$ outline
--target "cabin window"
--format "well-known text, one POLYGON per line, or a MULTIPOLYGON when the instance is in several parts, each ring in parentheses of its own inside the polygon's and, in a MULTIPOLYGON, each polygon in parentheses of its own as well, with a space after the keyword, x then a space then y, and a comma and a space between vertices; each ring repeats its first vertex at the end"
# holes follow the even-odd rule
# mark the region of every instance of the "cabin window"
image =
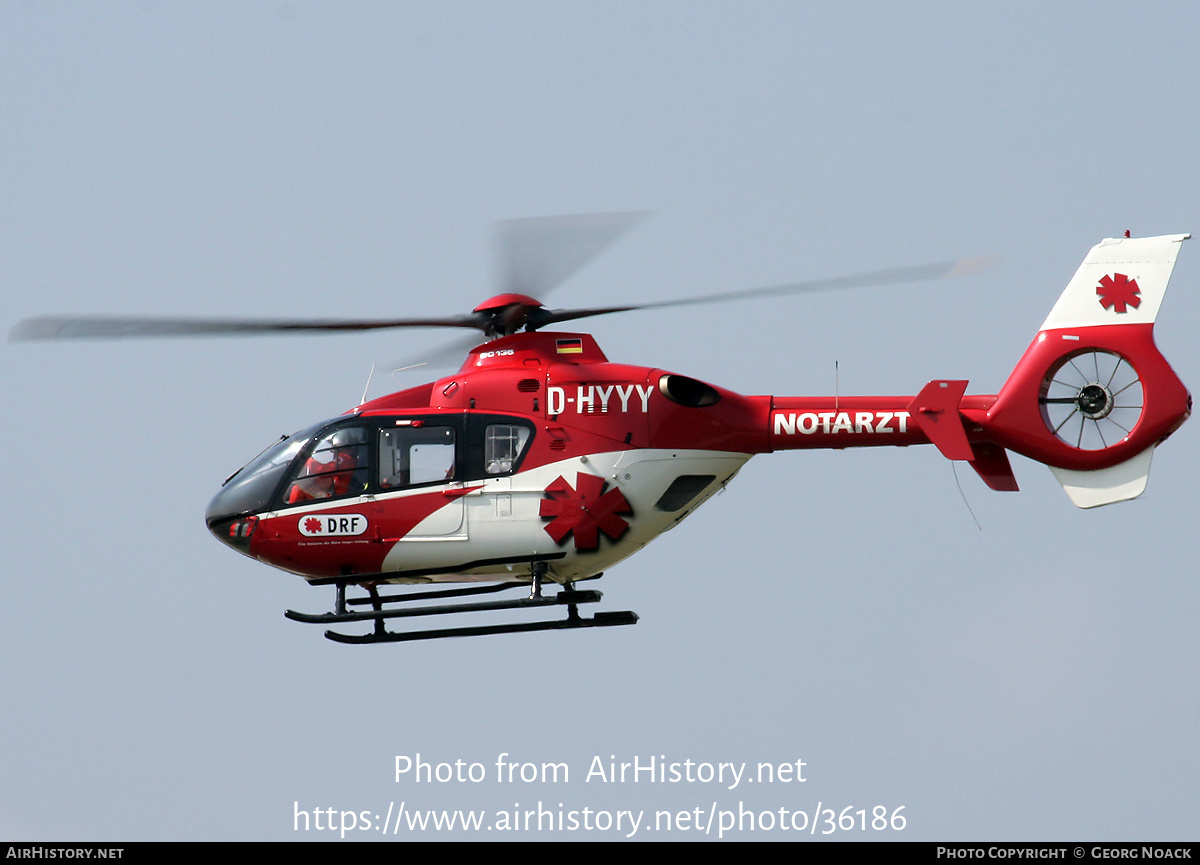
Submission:
POLYGON ((486 427, 484 445, 484 470, 487 475, 500 475, 510 473, 516 464, 530 436, 529 428, 521 425, 511 424, 491 424, 486 427))
POLYGON ((385 490, 454 480, 456 468, 456 437, 454 428, 447 426, 415 426, 381 430, 379 444, 379 486, 385 490))

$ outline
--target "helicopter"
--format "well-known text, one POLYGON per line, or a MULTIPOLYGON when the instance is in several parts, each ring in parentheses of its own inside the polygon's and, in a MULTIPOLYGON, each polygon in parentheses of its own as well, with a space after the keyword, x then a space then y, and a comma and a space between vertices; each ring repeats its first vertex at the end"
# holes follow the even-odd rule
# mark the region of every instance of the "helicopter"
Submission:
POLYGON ((1107 238, 1091 249, 997 395, 967 395, 967 380, 932 380, 914 396, 748 396, 666 369, 611 362, 590 334, 542 329, 599 314, 969 275, 979 269, 979 260, 963 260, 656 303, 550 310, 538 299, 627 231, 641 214, 595 214, 503 223, 507 289, 460 316, 387 320, 265 320, 51 317, 23 320, 9 335, 13 340, 449 327, 483 332, 456 373, 362 403, 281 439, 226 480, 205 511, 206 526, 218 540, 243 555, 335 590, 333 611, 314 614, 286 610, 288 619, 311 624, 370 626, 366 633, 324 632, 334 642, 362 644, 636 624, 632 610, 580 613, 580 606, 600 602, 603 593, 582 587, 669 530, 727 485, 752 456, 778 451, 933 444, 949 460, 966 462, 993 491, 1018 491, 1008 450, 1046 464, 1076 507, 1091 508, 1136 498, 1145 490, 1153 453, 1190 415, 1191 395, 1154 344, 1153 329, 1184 235, 1107 238), (390 630, 393 620, 558 607, 554 618, 412 630, 390 630))

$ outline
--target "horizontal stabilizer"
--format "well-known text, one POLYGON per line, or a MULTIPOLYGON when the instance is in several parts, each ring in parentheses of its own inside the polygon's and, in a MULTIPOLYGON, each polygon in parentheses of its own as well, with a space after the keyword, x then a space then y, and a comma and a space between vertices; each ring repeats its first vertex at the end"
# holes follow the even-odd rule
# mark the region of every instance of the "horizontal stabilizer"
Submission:
POLYGON ((1153 445, 1131 459, 1105 469, 1086 471, 1076 471, 1049 466, 1051 470, 1074 504, 1081 508, 1092 508, 1135 498, 1144 493, 1154 449, 1153 445))
POLYGON ((966 435, 958 407, 968 384, 966 380, 935 380, 928 383, 909 405, 909 413, 923 433, 936 445, 943 455, 952 460, 974 460, 974 455, 966 435))

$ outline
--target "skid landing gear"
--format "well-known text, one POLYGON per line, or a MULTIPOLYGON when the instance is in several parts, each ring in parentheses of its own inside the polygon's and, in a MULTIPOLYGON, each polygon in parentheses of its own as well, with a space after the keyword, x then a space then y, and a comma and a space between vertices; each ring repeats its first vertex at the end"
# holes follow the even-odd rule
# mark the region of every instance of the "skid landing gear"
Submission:
POLYGON ((359 622, 374 622, 374 630, 367 634, 348 634, 332 631, 325 631, 326 638, 340 643, 361 644, 439 639, 446 637, 470 636, 627 625, 635 624, 639 617, 632 611, 595 612, 591 618, 579 615, 578 605, 599 602, 603 596, 600 591, 575 589, 573 583, 567 583, 552 595, 542 594, 545 563, 537 562, 532 569, 532 582, 511 582, 462 588, 381 595, 375 587, 369 587, 367 597, 346 598, 346 585, 338 584, 334 613, 310 614, 287 610, 284 615, 293 621, 321 624, 339 624, 359 622), (386 630, 384 622, 389 619, 506 610, 517 610, 566 605, 567 618, 550 620, 397 632, 386 630), (420 603, 473 597, 502 592, 507 590, 527 590, 528 596, 500 600, 456 601, 449 603, 420 603), (370 606, 369 610, 348 609, 355 606, 370 606))

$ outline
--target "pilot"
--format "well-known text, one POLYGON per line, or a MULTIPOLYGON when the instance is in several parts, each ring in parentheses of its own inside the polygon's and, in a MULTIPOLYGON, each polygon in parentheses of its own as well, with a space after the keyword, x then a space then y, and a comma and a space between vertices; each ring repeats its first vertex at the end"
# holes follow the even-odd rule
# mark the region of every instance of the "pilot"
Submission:
POLYGON ((293 483, 288 493, 287 502, 293 504, 311 500, 327 498, 334 495, 334 481, 331 472, 335 466, 333 461, 323 462, 314 455, 305 462, 300 478, 293 483))
POLYGON ((354 441, 362 435, 356 428, 336 431, 328 440, 328 448, 315 451, 305 463, 299 477, 289 489, 286 499, 289 504, 346 495, 350 493, 365 490, 367 483, 365 469, 360 467, 359 447, 354 441))
POLYGON ((329 477, 331 481, 331 495, 339 496, 365 489, 366 485, 365 471, 359 471, 359 462, 356 452, 359 448, 353 447, 344 447, 335 449, 332 463, 329 470, 333 472, 329 477))

